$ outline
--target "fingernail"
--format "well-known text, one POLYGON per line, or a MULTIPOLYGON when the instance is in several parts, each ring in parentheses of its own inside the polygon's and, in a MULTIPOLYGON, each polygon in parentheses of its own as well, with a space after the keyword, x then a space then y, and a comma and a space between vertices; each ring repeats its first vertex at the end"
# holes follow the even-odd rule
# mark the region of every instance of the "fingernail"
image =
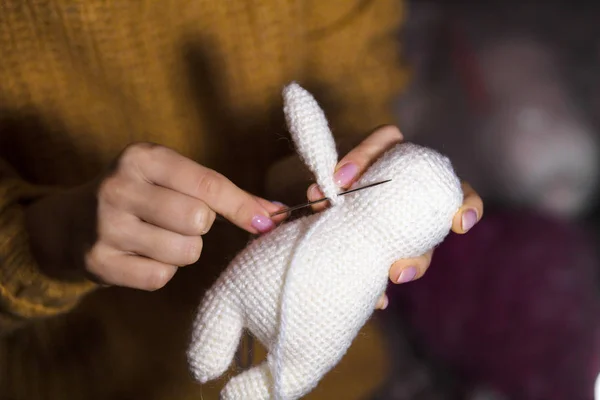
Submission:
POLYGON ((286 208, 288 207, 284 204, 280 202, 276 201, 271 201, 271 203, 280 207, 281 208, 286 208))
POLYGON ((382 307, 381 305, 381 310, 385 310, 388 306, 389 305, 389 301, 387 297, 388 296, 384 297, 382 307))
POLYGON ((470 230, 477 222, 477 212, 474 210, 470 209, 466 211, 465 211, 462 216, 462 228, 464 232, 466 232, 470 230))
POLYGON ((356 176, 358 172, 358 168, 356 164, 351 163, 347 163, 340 168, 335 174, 334 177, 336 184, 340 187, 344 187, 348 185, 353 181, 356 176))
POLYGON ((317 184, 312 184, 309 188, 308 194, 309 200, 315 200, 320 198, 324 196, 323 195, 320 190, 317 184))
POLYGON ((417 271, 415 267, 410 267, 405 269, 400 273, 400 274, 397 280, 397 283, 405 283, 409 282, 413 280, 417 274, 417 271))
POLYGON ((274 223, 269 217, 261 215, 258 215, 252 218, 252 226, 260 232, 263 233, 267 232, 271 230, 275 227, 274 223))

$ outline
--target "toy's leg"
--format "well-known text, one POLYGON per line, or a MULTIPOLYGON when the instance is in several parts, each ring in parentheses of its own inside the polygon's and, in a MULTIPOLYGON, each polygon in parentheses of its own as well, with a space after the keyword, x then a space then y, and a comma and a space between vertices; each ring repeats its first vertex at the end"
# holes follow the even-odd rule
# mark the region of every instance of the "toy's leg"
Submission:
POLYGON ((279 387, 273 389, 274 399, 281 400, 293 400, 300 399, 312 390, 318 383, 321 378, 324 371, 320 371, 321 367, 317 360, 311 360, 302 359, 293 361, 288 359, 283 361, 280 365, 281 370, 279 371, 280 377, 280 383, 279 387))
POLYGON ((271 400, 270 389, 272 384, 268 363, 264 362, 247 370, 232 378, 223 389, 221 393, 221 400, 271 400))
MULTIPOLYGON (((221 400, 275 400, 275 395, 273 392, 273 381, 268 362, 266 361, 232 378, 226 385, 221 394, 221 400)), ((304 362, 302 364, 303 368, 298 364, 294 364, 286 361, 282 366, 282 384, 280 396, 282 400, 299 399, 315 387, 321 376, 317 370, 319 366, 310 366, 304 362)))
POLYGON ((323 376, 335 366, 347 351, 357 333, 357 328, 363 324, 355 324, 356 320, 351 318, 346 319, 341 315, 337 317, 332 315, 327 321, 330 325, 325 329, 316 329, 298 332, 294 336, 288 335, 288 341, 284 341, 279 351, 270 352, 268 358, 270 363, 274 386, 272 390, 275 400, 293 400, 300 399, 316 387, 323 376))
POLYGON ((216 293, 209 293, 194 324, 191 344, 188 350, 188 359, 192 373, 197 380, 204 383, 220 376, 227 370, 232 361, 239 343, 243 329, 243 318, 235 302, 228 298, 224 292, 216 293))

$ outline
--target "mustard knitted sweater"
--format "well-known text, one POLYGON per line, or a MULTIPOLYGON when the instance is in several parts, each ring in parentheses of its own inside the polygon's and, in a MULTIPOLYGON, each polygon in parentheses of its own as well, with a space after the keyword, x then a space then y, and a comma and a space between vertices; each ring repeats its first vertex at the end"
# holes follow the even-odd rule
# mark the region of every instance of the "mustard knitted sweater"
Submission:
MULTIPOLYGON (((23 223, 24 207, 50 191, 81 184, 98 175, 128 142, 151 141, 166 145, 201 163, 221 172, 245 189, 264 196, 264 176, 273 163, 291 152, 285 136, 280 95, 282 86, 294 79, 321 98, 337 137, 357 138, 379 124, 390 122, 390 102, 407 78, 398 61, 397 33, 403 14, 401 0, 142 0, 120 1, 90 0, 0 0, 0 399, 14 400, 173 399, 216 399, 217 387, 199 387, 189 380, 184 356, 189 324, 200 296, 230 255, 248 240, 243 232, 220 224, 206 237, 204 253, 198 265, 183 269, 165 289, 152 293, 116 288, 98 288, 90 282, 65 282, 46 277, 38 268, 28 248, 28 239, 23 223)), ((364 380, 348 380, 338 376, 311 395, 352 400, 360 396, 371 375, 365 372, 364 380)))

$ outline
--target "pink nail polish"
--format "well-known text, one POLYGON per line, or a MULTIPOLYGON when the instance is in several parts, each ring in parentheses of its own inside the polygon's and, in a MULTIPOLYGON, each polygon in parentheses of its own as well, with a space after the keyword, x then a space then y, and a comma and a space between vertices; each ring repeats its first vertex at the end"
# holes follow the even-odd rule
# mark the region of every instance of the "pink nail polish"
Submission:
POLYGON ((275 226, 274 222, 268 217, 266 216, 258 215, 254 217, 253 217, 251 225, 260 232, 263 233, 267 232, 273 229, 275 226))
POLYGON ((400 274, 397 280, 397 283, 406 283, 411 281, 416 277, 417 273, 417 271, 415 267, 410 267, 405 269, 400 273, 400 274))
POLYGON ((358 167, 354 163, 349 163, 344 165, 335 173, 334 177, 336 184, 340 187, 345 187, 349 185, 353 181, 356 176, 358 172, 358 167))
POLYGON ((462 216, 462 222, 461 222, 463 230, 466 232, 470 230, 477 222, 477 214, 475 210, 470 209, 466 211, 465 211, 462 216))

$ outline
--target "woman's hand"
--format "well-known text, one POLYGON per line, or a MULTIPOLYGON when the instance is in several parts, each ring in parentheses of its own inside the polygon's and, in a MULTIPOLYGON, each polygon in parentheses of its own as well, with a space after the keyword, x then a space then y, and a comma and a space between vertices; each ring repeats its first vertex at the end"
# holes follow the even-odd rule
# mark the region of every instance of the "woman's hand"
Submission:
MULTIPOLYGON (((361 175, 366 169, 386 151, 403 140, 403 136, 396 126, 385 126, 377 129, 361 143, 340 160, 336 168, 336 177, 338 185, 343 189, 349 188, 361 175)), ((463 183, 464 200, 462 206, 454 216, 452 227, 452 231, 459 234, 463 234, 469 231, 481 218, 483 214, 483 201, 468 183, 463 183)), ((417 258, 399 260, 391 266, 389 276, 391 281, 398 284, 415 280, 423 276, 429 267, 433 254, 433 250, 417 258)), ((309 202, 324 197, 315 183, 308 188, 307 195, 309 202)), ((378 303, 377 308, 384 309, 389 301, 384 294, 378 303)), ((313 211, 319 211, 328 206, 326 203, 319 203, 313 207, 313 211)))
POLYGON ((274 224, 268 215, 282 207, 253 196, 239 188, 219 173, 200 165, 165 147, 145 143, 129 145, 118 158, 109 172, 98 180, 73 190, 64 192, 41 200, 27 208, 27 223, 32 249, 42 269, 53 275, 74 271, 75 266, 105 284, 148 290, 155 290, 164 286, 173 276, 179 267, 195 263, 201 255, 203 242, 201 237, 210 230, 217 213, 247 231, 253 233, 263 233, 273 228, 274 224))

